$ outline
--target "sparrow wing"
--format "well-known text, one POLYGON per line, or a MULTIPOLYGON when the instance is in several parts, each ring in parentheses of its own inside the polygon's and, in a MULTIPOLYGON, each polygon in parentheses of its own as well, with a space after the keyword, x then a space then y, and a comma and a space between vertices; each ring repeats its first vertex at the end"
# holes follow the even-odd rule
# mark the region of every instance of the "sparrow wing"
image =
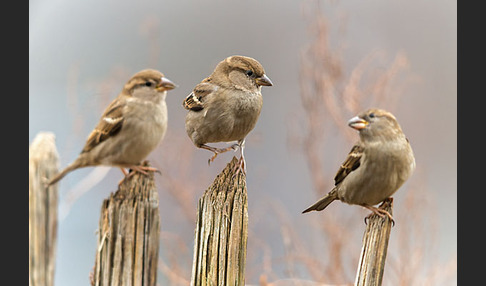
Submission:
POLYGON ((194 88, 192 92, 185 98, 182 105, 185 109, 195 111, 199 111, 204 109, 204 105, 205 97, 213 92, 217 90, 217 86, 209 82, 212 80, 210 78, 206 78, 194 88))
POLYGON ((120 101, 115 100, 108 106, 101 118, 98 124, 90 134, 81 153, 89 152, 91 150, 102 142, 118 134, 122 127, 124 122, 123 111, 124 104, 119 102, 120 101))
POLYGON ((344 180, 344 179, 348 174, 357 169, 360 165, 360 161, 363 155, 364 148, 361 145, 357 144, 353 146, 346 159, 341 165, 335 176, 334 181, 335 179, 335 185, 337 185, 344 180))

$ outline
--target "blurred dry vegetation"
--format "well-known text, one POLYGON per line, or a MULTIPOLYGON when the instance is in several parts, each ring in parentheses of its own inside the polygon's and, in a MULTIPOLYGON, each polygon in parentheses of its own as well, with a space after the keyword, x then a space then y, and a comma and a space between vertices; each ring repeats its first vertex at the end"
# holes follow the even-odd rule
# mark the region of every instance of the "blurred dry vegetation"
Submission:
MULTIPOLYGON (((301 48, 300 60, 300 95, 302 108, 289 114, 288 131, 288 147, 305 157, 316 200, 332 188, 334 173, 356 139, 356 134, 344 123, 360 111, 375 106, 394 112, 401 96, 414 79, 408 70, 408 61, 405 53, 399 52, 389 61, 384 51, 373 51, 351 69, 345 67, 346 51, 344 41, 330 41, 344 36, 346 18, 333 12, 332 7, 323 7, 322 2, 315 0, 303 1, 302 14, 308 23, 309 42, 301 48)), ((364 228, 363 218, 368 212, 358 207, 345 205, 337 202, 321 213, 306 216, 306 225, 297 225, 295 217, 302 214, 291 213, 278 203, 269 203, 271 208, 250 213, 248 252, 246 279, 247 285, 352 285, 354 281, 364 228), (275 228, 280 229, 281 241, 267 241, 265 237, 259 237, 252 227, 252 222, 262 213, 274 217, 275 228), (283 253, 274 253, 272 246, 278 244, 283 253)), ((212 175, 206 170, 194 170, 194 160, 205 160, 210 154, 199 152, 192 144, 183 130, 169 130, 161 147, 150 155, 151 164, 162 171, 162 175, 155 178, 160 189, 161 231, 161 241, 159 265, 159 281, 163 281, 162 285, 190 285, 194 232, 197 200, 209 184, 212 175), (177 232, 165 228, 168 219, 178 226, 177 232)), ((401 198, 395 205, 393 213, 397 223, 392 230, 385 271, 384 285, 455 285, 457 276, 456 268, 457 258, 452 256, 447 263, 440 262, 436 248, 437 228, 436 208, 433 197, 429 196, 421 183, 427 176, 418 164, 413 185, 408 183, 399 191, 401 198)), ((113 72, 101 82, 92 82, 92 88, 98 91, 100 99, 92 109, 94 119, 119 91, 119 83, 129 77, 130 73, 122 67, 114 67, 113 72)), ((77 118, 80 103, 76 102, 77 95, 74 88, 68 91, 73 117, 77 118)), ((157 63, 159 42, 157 38, 151 38, 148 52, 152 61, 157 63)), ((139 29, 153 35, 159 27, 156 19, 148 19, 139 29)), ((76 86, 76 65, 70 74, 70 86, 76 86)), ((76 121, 73 131, 80 131, 84 122, 76 121)), ((74 141, 82 141, 86 138, 70 138, 74 141)))

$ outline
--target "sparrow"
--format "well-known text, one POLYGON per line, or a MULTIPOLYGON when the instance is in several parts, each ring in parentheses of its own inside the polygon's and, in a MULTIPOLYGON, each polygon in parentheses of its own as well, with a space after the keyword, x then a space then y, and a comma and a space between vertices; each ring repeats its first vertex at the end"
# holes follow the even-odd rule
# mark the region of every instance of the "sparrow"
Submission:
POLYGON ((145 69, 133 75, 124 86, 121 92, 109 105, 103 113, 97 125, 89 135, 83 149, 77 159, 50 180, 47 185, 55 184, 68 173, 79 168, 101 165, 119 167, 126 176, 127 172, 122 168, 128 168, 146 174, 146 171, 157 171, 157 169, 141 165, 142 161, 146 158, 151 151, 155 149, 166 133, 167 125, 167 108, 165 100, 167 91, 176 88, 175 84, 164 76, 160 71, 152 69, 145 69))
POLYGON ((387 216, 393 221, 392 216, 387 211, 373 206, 392 196, 412 174, 415 168, 415 158, 409 142, 393 114, 381 109, 372 108, 359 114, 348 121, 348 125, 359 132, 359 140, 352 148, 343 164, 339 168, 334 178, 335 186, 330 192, 302 212, 306 213, 312 211, 321 211, 334 201, 339 200, 347 204, 363 206, 381 217, 387 216))
POLYGON ((263 100, 261 92, 262 86, 273 86, 272 81, 266 76, 263 66, 255 59, 244 56, 234 55, 225 59, 218 64, 211 75, 201 81, 183 101, 183 107, 188 110, 185 120, 185 128, 188 135, 196 147, 211 151, 215 154, 207 161, 209 165, 221 153, 240 148, 240 158, 236 174, 241 170, 246 173, 246 165, 243 151, 246 136, 255 126, 261 111, 263 100), (236 141, 238 143, 226 148, 218 148, 207 145, 207 143, 228 142, 236 141))

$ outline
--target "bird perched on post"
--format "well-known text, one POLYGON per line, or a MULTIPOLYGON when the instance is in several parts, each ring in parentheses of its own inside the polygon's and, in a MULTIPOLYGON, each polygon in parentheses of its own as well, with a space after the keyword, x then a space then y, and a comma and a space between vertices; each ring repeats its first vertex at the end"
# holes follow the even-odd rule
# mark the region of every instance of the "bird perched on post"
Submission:
POLYGON ((394 115, 382 109, 369 109, 350 119, 348 125, 358 131, 360 140, 353 146, 346 159, 335 175, 335 187, 326 195, 304 211, 303 213, 322 210, 335 200, 339 200, 346 203, 365 207, 382 217, 386 215, 393 221, 392 217, 387 211, 373 206, 393 195, 404 182, 408 179, 415 169, 415 161, 412 149, 394 115))
POLYGON ((49 181, 48 186, 56 183, 68 173, 79 168, 91 166, 103 165, 120 167, 122 171, 126 176, 125 167, 144 173, 148 171, 158 171, 154 168, 140 165, 151 151, 155 149, 164 136, 167 128, 167 108, 165 100, 167 91, 176 88, 175 84, 164 76, 159 70, 145 69, 135 74, 124 86, 121 92, 104 111, 98 124, 88 137, 84 147, 76 160, 55 176, 49 181))
POLYGON ((208 150, 215 154, 207 161, 212 162, 219 154, 239 147, 241 155, 237 172, 241 170, 245 173, 246 165, 243 152, 245 139, 248 134, 255 126, 261 111, 263 100, 261 92, 261 86, 273 86, 272 82, 265 74, 263 66, 255 59, 248 57, 235 55, 227 58, 219 63, 211 75, 203 80, 193 90, 183 101, 183 107, 188 110, 185 121, 185 128, 188 135, 196 147, 208 150), (237 143, 227 148, 218 148, 207 145, 207 143, 226 142, 237 141, 237 143))

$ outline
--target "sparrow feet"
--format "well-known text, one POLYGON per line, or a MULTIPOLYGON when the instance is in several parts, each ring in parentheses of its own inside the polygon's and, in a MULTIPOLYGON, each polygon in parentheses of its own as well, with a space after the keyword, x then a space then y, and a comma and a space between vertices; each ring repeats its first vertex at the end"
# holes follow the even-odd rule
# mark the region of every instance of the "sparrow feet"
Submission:
POLYGON ((208 165, 210 165, 210 163, 214 161, 218 154, 217 152, 212 152, 215 154, 210 158, 208 160, 208 165))
POLYGON ((214 153, 214 155, 210 158, 208 160, 208 165, 210 165, 210 163, 214 161, 218 154, 226 152, 231 150, 235 151, 238 150, 239 146, 237 143, 225 148, 217 148, 206 145, 202 145, 199 147, 210 151, 214 153))
POLYGON ((233 171, 234 173, 233 178, 234 178, 238 175, 240 171, 246 176, 246 162, 243 156, 241 156, 238 162, 238 163, 233 171))
POLYGON ((234 144, 228 148, 232 148, 235 152, 236 151, 240 148, 240 145, 236 143, 234 144))
POLYGON ((240 158, 237 166, 234 172, 233 178, 237 176, 240 171, 246 176, 246 161, 244 155, 245 139, 241 139, 243 140, 239 140, 237 144, 233 145, 234 146, 238 146, 240 150, 240 158))
POLYGON ((135 172, 127 172, 124 168, 120 168, 122 172, 126 177, 130 177, 131 176, 136 172, 143 173, 141 174, 148 175, 148 172, 155 172, 161 174, 161 172, 156 168, 147 166, 137 165, 128 166, 128 168, 134 171, 135 172))
POLYGON ((396 225, 395 224, 394 220, 391 214, 387 211, 383 209, 371 206, 365 205, 362 206, 372 211, 372 213, 365 217, 364 221, 366 225, 367 224, 367 220, 374 214, 375 214, 383 218, 385 217, 385 216, 389 218, 392 223, 392 226, 396 225))
MULTIPOLYGON (((133 165, 135 166, 130 166, 130 170, 131 169, 135 171, 139 172, 145 175, 148 175, 147 171, 148 172, 155 172, 161 174, 161 172, 156 168, 147 166, 133 165)), ((130 172, 129 175, 131 174, 130 172)))
POLYGON ((130 177, 137 172, 141 173, 145 175, 148 175, 148 172, 155 172, 161 174, 161 172, 156 168, 147 166, 137 165, 134 165, 126 167, 134 171, 132 172, 127 172, 124 168, 120 168, 120 169, 124 175, 124 178, 117 184, 120 186, 122 182, 126 179, 130 177))

